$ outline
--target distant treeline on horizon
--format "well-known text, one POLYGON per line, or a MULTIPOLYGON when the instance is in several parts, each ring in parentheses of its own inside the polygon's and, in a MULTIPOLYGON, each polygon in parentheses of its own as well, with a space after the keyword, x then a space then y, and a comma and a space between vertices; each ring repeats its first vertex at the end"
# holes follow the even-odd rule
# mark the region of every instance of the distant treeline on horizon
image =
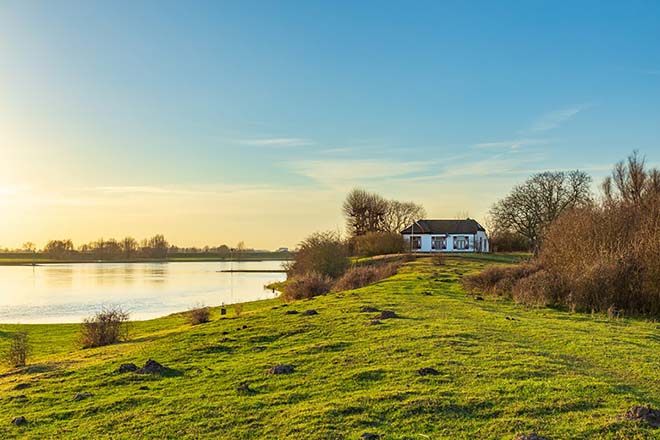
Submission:
MULTIPOLYGON (((56 259, 71 259, 78 258, 103 260, 110 259, 125 259, 146 258, 161 259, 173 256, 191 254, 202 254, 213 255, 227 258, 245 253, 268 253, 272 251, 247 248, 242 241, 233 247, 223 244, 219 246, 189 247, 180 247, 170 244, 162 234, 157 234, 150 238, 139 241, 132 237, 126 237, 120 240, 114 239, 99 239, 76 247, 71 239, 49 240, 43 249, 38 249, 32 242, 27 242, 19 249, 0 249, 1 254, 12 254, 16 256, 23 256, 36 254, 56 259)), ((280 248, 273 252, 287 253, 289 248, 280 248)))

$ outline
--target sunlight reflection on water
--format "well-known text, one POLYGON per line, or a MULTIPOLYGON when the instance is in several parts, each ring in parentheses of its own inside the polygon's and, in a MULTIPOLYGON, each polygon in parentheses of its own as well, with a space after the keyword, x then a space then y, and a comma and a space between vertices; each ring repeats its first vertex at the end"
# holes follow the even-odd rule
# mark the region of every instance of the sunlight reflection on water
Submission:
POLYGON ((272 298, 276 295, 271 291, 264 289, 264 285, 274 281, 280 281, 286 278, 285 273, 224 273, 219 271, 232 268, 237 269, 263 270, 282 269, 282 261, 266 261, 262 262, 185 262, 163 263, 103 263, 59 264, 36 266, 0 266, 0 323, 13 323, 78 322, 106 305, 119 305, 131 313, 131 319, 148 319, 182 311, 200 304, 212 306, 272 298))

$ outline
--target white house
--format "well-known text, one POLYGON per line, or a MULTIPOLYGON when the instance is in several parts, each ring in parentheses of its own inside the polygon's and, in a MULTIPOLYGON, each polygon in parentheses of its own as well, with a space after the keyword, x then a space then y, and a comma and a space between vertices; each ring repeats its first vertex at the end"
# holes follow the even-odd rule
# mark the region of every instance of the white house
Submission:
POLYGON ((485 230, 475 219, 468 219, 462 220, 419 220, 405 229, 401 233, 406 241, 408 248, 415 252, 489 252, 488 238, 485 230))

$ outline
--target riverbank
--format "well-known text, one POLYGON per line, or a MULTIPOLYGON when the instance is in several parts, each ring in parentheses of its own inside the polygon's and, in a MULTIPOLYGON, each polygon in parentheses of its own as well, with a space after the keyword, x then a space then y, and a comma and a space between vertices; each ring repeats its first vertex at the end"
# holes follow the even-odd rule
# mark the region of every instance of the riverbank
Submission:
POLYGON ((107 347, 83 350, 76 347, 77 325, 0 325, 0 350, 4 350, 12 331, 26 329, 35 347, 30 366, 21 370, 0 370, 0 408, 6 419, 0 426, 1 438, 335 438, 358 438, 366 433, 397 439, 513 438, 514 434, 535 432, 547 438, 657 438, 659 432, 646 425, 619 417, 637 403, 660 406, 660 385, 654 372, 660 370, 658 324, 635 319, 610 319, 601 315, 572 314, 547 308, 529 309, 501 299, 467 295, 459 283, 462 276, 508 258, 497 256, 465 255, 418 259, 405 265, 398 274, 369 287, 287 304, 275 299, 246 303, 236 309, 230 306, 225 317, 213 308, 211 322, 191 327, 183 314, 133 323, 131 341, 107 347), (121 364, 132 362, 141 366, 151 358, 172 369, 160 376, 114 372, 121 364), (289 374, 268 374, 272 367, 282 364, 294 367, 289 374), (24 415, 28 423, 16 428, 10 420, 24 415), (373 322, 384 311, 394 312, 397 317, 373 322), (305 310, 315 310, 318 314, 303 316, 305 310))
POLYGON ((256 257, 221 257, 217 256, 213 257, 203 257, 195 256, 175 257, 163 259, 146 258, 130 259, 110 259, 104 260, 82 259, 23 258, 5 258, 0 255, 0 266, 26 266, 56 264, 71 264, 94 263, 157 263, 180 262, 249 262, 272 261, 286 261, 292 258, 290 254, 283 255, 278 252, 277 257, 275 255, 266 257, 262 256, 256 257))

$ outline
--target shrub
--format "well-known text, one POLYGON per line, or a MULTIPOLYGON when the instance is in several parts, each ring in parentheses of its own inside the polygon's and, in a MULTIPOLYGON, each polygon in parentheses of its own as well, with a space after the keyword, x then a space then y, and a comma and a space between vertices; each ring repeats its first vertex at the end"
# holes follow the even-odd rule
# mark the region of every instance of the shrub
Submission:
POLYGON ((325 277, 336 278, 342 275, 350 265, 346 243, 340 238, 338 233, 332 232, 319 232, 308 237, 301 243, 292 263, 287 270, 289 277, 303 276, 309 273, 315 273, 325 277))
POLYGON ((84 320, 81 327, 80 342, 83 348, 87 348, 103 346, 127 340, 129 332, 129 313, 124 311, 119 306, 114 308, 104 309, 92 316, 84 320))
POLYGON ((242 314, 243 308, 243 304, 238 303, 234 305, 233 309, 236 317, 240 317, 242 314))
POLYGON ((210 320, 211 311, 209 307, 205 306, 200 306, 202 307, 198 307, 191 309, 188 313, 188 320, 191 325, 196 325, 204 323, 211 321, 210 320))
POLYGON ((325 294, 331 291, 333 282, 331 278, 316 272, 310 272, 305 274, 296 276, 288 280, 281 295, 283 299, 288 301, 302 299, 306 299, 325 294))
POLYGON ((405 246, 403 237, 400 233, 382 232, 370 232, 363 235, 354 237, 351 241, 354 255, 365 256, 371 256, 402 253, 405 246))
POLYGON ((31 351, 31 349, 27 332, 23 331, 19 331, 12 335, 9 347, 6 353, 5 358, 7 363, 14 367, 21 367, 26 365, 28 357, 31 351))
POLYGON ((372 284, 380 280, 395 275, 401 264, 398 262, 391 262, 382 264, 359 266, 354 267, 350 269, 340 278, 336 281, 333 287, 332 291, 340 291, 356 289, 362 287, 372 284))

